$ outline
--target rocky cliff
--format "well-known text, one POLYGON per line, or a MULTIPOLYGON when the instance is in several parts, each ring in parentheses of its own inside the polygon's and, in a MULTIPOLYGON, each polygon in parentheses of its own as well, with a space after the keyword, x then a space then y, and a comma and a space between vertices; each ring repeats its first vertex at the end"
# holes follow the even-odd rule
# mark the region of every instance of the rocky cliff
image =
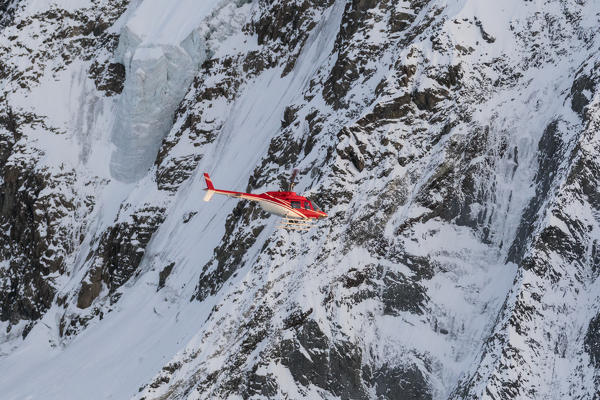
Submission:
POLYGON ((120 398, 143 399, 287 398, 396 399, 598 399, 600 381, 600 98, 596 91, 600 76, 600 5, 582 0, 480 2, 476 1, 298 0, 205 1, 111 0, 0 0, 0 363, 0 389, 8 399, 120 398), (249 203, 215 197, 210 203, 202 202, 205 170, 219 188, 259 192, 280 189, 294 167, 301 171, 296 191, 312 196, 330 215, 306 233, 277 229, 278 220, 249 203))

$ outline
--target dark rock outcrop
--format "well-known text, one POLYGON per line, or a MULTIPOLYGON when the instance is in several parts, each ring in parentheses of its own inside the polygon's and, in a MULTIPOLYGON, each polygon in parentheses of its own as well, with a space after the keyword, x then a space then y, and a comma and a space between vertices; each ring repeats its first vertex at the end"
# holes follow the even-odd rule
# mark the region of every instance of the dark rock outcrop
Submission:
POLYGON ((124 222, 118 222, 102 234, 97 249, 88 256, 93 260, 93 266, 82 282, 77 299, 77 306, 82 309, 88 308, 100 293, 103 286, 107 287, 109 295, 113 295, 117 290, 135 274, 145 252, 145 248, 156 230, 164 220, 164 208, 148 206, 137 210, 131 215, 131 220, 124 222))
POLYGON ((600 369, 600 313, 590 321, 585 337, 584 344, 585 351, 588 353, 591 360, 595 367, 595 368, 600 369))

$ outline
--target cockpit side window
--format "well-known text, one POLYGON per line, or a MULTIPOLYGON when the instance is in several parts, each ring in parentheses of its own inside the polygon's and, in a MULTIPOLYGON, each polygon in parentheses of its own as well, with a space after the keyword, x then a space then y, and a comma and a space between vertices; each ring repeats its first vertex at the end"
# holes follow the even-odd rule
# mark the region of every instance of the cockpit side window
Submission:
POLYGON ((300 203, 300 201, 291 201, 291 207, 295 209, 297 209, 301 208, 300 203))
POLYGON ((310 202, 308 201, 304 201, 303 204, 303 208, 308 210, 312 210, 313 209, 310 202))
POLYGON ((313 210, 318 211, 322 211, 322 210, 313 200, 309 201, 312 203, 313 210))

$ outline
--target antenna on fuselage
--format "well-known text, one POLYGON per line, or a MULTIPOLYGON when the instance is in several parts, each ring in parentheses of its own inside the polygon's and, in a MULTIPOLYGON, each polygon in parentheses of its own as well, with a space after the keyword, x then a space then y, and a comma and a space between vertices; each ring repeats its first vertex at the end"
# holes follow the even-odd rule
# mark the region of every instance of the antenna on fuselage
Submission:
POLYGON ((295 184, 295 179, 297 175, 298 171, 298 169, 293 169, 293 170, 290 181, 288 191, 292 192, 294 188, 295 184))

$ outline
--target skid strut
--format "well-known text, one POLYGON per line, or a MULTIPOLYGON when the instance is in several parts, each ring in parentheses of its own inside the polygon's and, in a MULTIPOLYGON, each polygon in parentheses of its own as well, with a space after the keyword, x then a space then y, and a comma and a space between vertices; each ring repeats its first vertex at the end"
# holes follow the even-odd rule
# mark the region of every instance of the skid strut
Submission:
POLYGON ((281 224, 277 227, 280 228, 295 230, 306 231, 310 229, 315 222, 311 219, 299 218, 285 217, 281 220, 281 224))

